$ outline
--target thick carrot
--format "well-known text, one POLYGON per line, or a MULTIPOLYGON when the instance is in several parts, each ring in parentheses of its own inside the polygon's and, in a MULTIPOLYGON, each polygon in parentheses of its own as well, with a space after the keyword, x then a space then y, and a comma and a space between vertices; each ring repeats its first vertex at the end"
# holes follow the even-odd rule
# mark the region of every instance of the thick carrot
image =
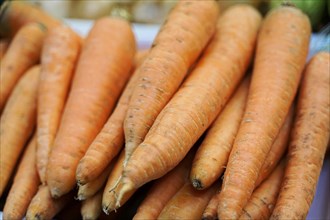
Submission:
POLYGON ((219 20, 216 33, 212 41, 207 48, 193 71, 185 81, 180 89, 162 111, 153 125, 144 141, 135 151, 125 167, 124 172, 123 181, 126 185, 120 194, 124 194, 126 190, 138 187, 151 180, 161 177, 176 166, 184 157, 192 146, 209 126, 219 113, 243 77, 251 59, 261 18, 260 14, 253 7, 246 5, 239 5, 227 11, 219 20))
POLYGON ((245 79, 241 84, 235 93, 226 105, 223 110, 211 126, 204 139, 195 156, 190 175, 190 179, 193 185, 197 189, 205 189, 214 183, 220 176, 223 172, 227 163, 230 152, 242 118, 248 93, 249 79, 245 79))
POLYGON ((329 72, 330 66, 330 53, 326 52, 320 52, 313 57, 305 69, 304 76, 300 87, 298 99, 297 110, 288 151, 288 162, 285 170, 284 179, 281 187, 279 196, 272 215, 271 219, 305 219, 315 194, 315 191, 329 140, 330 136, 330 117, 329 113, 330 105, 329 93, 330 89, 330 76, 329 72))
POLYGON ((259 33, 253 72, 245 112, 228 161, 220 194, 220 201, 218 209, 218 217, 221 219, 238 219, 242 211, 253 191, 261 168, 274 141, 288 113, 296 93, 308 52, 308 48, 311 30, 310 23, 307 16, 302 13, 299 9, 287 6, 283 6, 270 12, 266 17, 259 33))
POLYGON ((20 155, 23 150, 25 145, 33 130, 36 122, 37 106, 37 90, 39 78, 40 66, 34 66, 26 72, 16 85, 1 116, 0 123, 0 150, 1 154, 0 167, 0 196, 1 196, 5 188, 20 155))
POLYGON ((208 188, 204 190, 196 190, 189 181, 169 200, 169 201, 159 215, 158 219, 173 219, 171 220, 178 219, 201 219, 203 212, 209 201, 215 193, 217 188, 218 188, 218 184, 214 184, 208 188))
POLYGON ((219 11, 218 7, 215 1, 182 1, 177 3, 168 16, 155 39, 149 54, 143 63, 138 69, 140 73, 137 85, 134 90, 128 109, 124 125, 126 155, 125 164, 137 146, 141 143, 157 116, 177 90, 187 73, 189 68, 195 61, 208 42, 214 32, 219 11))
POLYGON ((76 180, 75 175, 78 163, 106 121, 130 75, 130 71, 135 53, 135 41, 133 32, 129 23, 121 18, 115 18, 105 17, 97 20, 88 35, 83 47, 76 69, 72 84, 72 87, 62 115, 61 121, 48 162, 47 171, 47 183, 54 198, 58 197, 68 192, 75 186, 76 180))
POLYGON ((2 59, 6 52, 10 44, 10 40, 8 39, 0 39, 0 60, 2 63, 2 59))
POLYGON ((17 171, 14 178, 14 181, 7 197, 3 211, 3 219, 23 219, 29 204, 33 197, 36 193, 38 189, 40 182, 35 164, 36 140, 35 135, 29 143, 23 155, 17 171))
POLYGON ((27 210, 26 217, 27 220, 31 220, 34 219, 36 220, 51 219, 70 202, 73 198, 73 194, 69 193, 57 199, 52 198, 49 189, 47 185, 40 185, 40 186, 37 193, 33 198, 27 210))
POLYGON ((279 192, 283 177, 285 165, 285 160, 282 160, 271 174, 258 188, 256 188, 246 206, 244 207, 243 212, 239 219, 241 220, 246 219, 257 219, 268 220, 274 208, 279 192))
POLYGON ((11 37, 15 35, 24 25, 34 22, 41 23, 48 29, 50 29, 60 24, 60 21, 52 17, 43 11, 39 8, 28 3, 24 3, 23 1, 6 1, 1 5, 0 16, 0 36, 7 36, 11 37))
POLYGON ((70 85, 74 70, 79 55, 81 44, 81 38, 76 34, 67 26, 60 25, 49 31, 49 32, 45 39, 41 57, 41 69, 39 86, 38 97, 37 131, 37 162, 38 172, 42 183, 46 184, 46 169, 51 148, 53 144, 60 121, 65 102, 68 94, 70 85))
POLYGON ((91 197, 87 198, 86 200, 82 201, 81 211, 81 215, 83 220, 89 220, 98 219, 102 211, 102 197, 103 191, 101 190, 91 197))
POLYGON ((179 190, 187 181, 193 155, 192 153, 188 153, 187 157, 175 168, 164 176, 157 180, 153 185, 148 192, 146 196, 140 205, 133 219, 135 220, 142 219, 140 220, 151 219, 156 219, 167 203, 179 190))
POLYGON ((204 211, 203 210, 202 218, 200 219, 205 220, 213 220, 217 219, 217 210, 219 202, 219 194, 218 192, 214 194, 208 203, 204 211))
MULTIPOLYGON (((119 152, 124 144, 124 134, 123 125, 128 106, 128 103, 132 95, 132 91, 137 82, 139 75, 134 70, 133 76, 131 77, 119 99, 114 111, 112 113, 100 132, 89 147, 85 154, 78 164, 76 172, 76 179, 79 184, 82 185, 92 180, 101 174, 101 173, 112 160, 119 152)), ((134 60, 134 66, 139 65, 146 56, 146 52, 142 52, 145 54, 136 53, 134 60), (139 62, 138 59, 142 59, 139 62)))
POLYGON ((39 61, 44 38, 46 35, 45 29, 42 25, 35 23, 26 26, 21 29, 13 39, 5 55, 1 61, 0 70, 1 81, 0 92, 0 111, 3 109, 5 104, 15 85, 20 78, 28 69, 34 65, 39 61))

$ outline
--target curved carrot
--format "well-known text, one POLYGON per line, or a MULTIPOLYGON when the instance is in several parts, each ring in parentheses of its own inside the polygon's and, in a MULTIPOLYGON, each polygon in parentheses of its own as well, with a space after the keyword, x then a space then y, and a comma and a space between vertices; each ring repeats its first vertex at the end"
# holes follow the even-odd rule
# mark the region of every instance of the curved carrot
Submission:
POLYGON ((162 176, 175 167, 184 157, 193 145, 217 116, 243 77, 252 57, 258 29, 261 21, 261 16, 253 7, 245 5, 239 5, 227 11, 219 20, 216 33, 212 41, 206 49, 193 71, 185 81, 179 90, 159 115, 142 144, 133 153, 124 170, 123 181, 126 185, 120 194, 124 194, 125 190, 129 190, 140 186, 147 182, 162 176))
POLYGON ((245 112, 229 158, 220 195, 220 201, 218 211, 218 217, 221 219, 237 219, 241 214, 243 208, 246 204, 254 189, 261 168, 274 141, 287 115, 296 93, 308 52, 309 41, 311 30, 310 23, 307 16, 303 14, 300 10, 292 7, 284 6, 270 12, 265 18, 258 37, 255 61, 249 93, 245 112))
POLYGON ((157 116, 167 103, 179 87, 190 67, 195 61, 208 42, 214 32, 219 11, 215 1, 211 1, 179 1, 168 16, 167 19, 161 28, 154 41, 150 52, 142 65, 138 68, 139 74, 139 78, 130 101, 124 125, 126 154, 125 165, 137 146, 141 143, 157 116))
POLYGON ((29 143, 23 155, 21 160, 12 185, 6 200, 3 211, 3 219, 23 219, 29 204, 33 197, 37 192, 40 181, 37 170, 35 166, 36 138, 34 136, 29 143))
POLYGON ((83 47, 76 69, 72 84, 71 90, 62 115, 61 121, 48 162, 47 171, 47 183, 54 198, 59 197, 68 192, 75 186, 76 182, 75 175, 78 163, 106 121, 130 75, 130 71, 135 53, 135 39, 130 24, 125 20, 118 18, 110 18, 106 17, 97 20, 88 35, 83 47))
POLYGON ((5 104, 15 85, 20 78, 28 69, 34 65, 39 61, 44 38, 46 35, 45 28, 40 24, 34 23, 26 26, 21 29, 13 39, 5 55, 1 61, 0 70, 1 81, 0 92, 0 112, 5 104))
POLYGON ((40 68, 39 66, 34 66, 27 71, 19 81, 15 87, 1 116, 0 123, 0 150, 1 154, 0 167, 0 196, 1 196, 13 171, 19 157, 24 148, 25 144, 33 131, 36 122, 37 106, 37 91, 39 78, 40 68))
POLYGON ((227 163, 230 152, 243 115, 248 92, 249 83, 249 79, 245 79, 231 98, 217 118, 210 127, 208 132, 201 145, 198 149, 195 156, 190 174, 190 179, 193 185, 197 189, 203 189, 208 187, 214 183, 220 176, 224 170, 227 163))
POLYGON ((330 66, 330 53, 326 52, 320 52, 313 57, 306 67, 299 92, 297 109, 290 142, 288 150, 288 162, 285 171, 284 177, 279 196, 272 214, 271 219, 305 219, 309 210, 311 204, 314 197, 316 188, 330 136, 330 117, 329 113, 330 105, 329 93, 330 89, 330 76, 329 72, 330 66))
POLYGON ((60 25, 50 31, 45 39, 41 56, 41 69, 39 86, 38 97, 37 131, 37 156, 36 160, 39 174, 42 183, 45 184, 46 180, 46 169, 50 152, 59 124, 73 74, 80 50, 81 44, 81 38, 73 32, 68 26, 60 25))
MULTIPOLYGON (((92 143, 88 148, 85 154, 78 164, 76 172, 76 179, 79 184, 82 185, 92 180, 101 174, 101 173, 112 160, 119 152, 124 144, 124 133, 123 126, 128 106, 128 103, 132 95, 133 89, 137 82, 138 78, 138 74, 135 70, 119 99, 114 111, 112 113, 100 132, 96 137, 92 143)), ((138 63, 145 59, 146 53, 145 51, 142 55, 138 52, 134 58, 134 65, 139 65, 138 63)))
POLYGON ((200 219, 205 220, 213 220, 217 219, 217 210, 219 202, 219 194, 217 191, 212 197, 208 203, 204 211, 203 210, 202 218, 200 219))

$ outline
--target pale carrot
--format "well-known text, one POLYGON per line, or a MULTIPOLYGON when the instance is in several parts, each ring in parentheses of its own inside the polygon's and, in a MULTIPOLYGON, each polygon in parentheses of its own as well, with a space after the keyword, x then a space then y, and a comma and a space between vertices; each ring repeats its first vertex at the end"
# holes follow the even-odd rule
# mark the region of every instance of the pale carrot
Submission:
POLYGON ((97 192, 97 193, 83 201, 82 202, 81 211, 81 215, 83 220, 97 220, 100 215, 102 211, 102 197, 103 191, 101 190, 97 192))
POLYGON ((41 69, 39 86, 38 97, 37 131, 37 162, 38 172, 42 183, 46 184, 46 169, 51 148, 53 144, 60 121, 65 102, 68 94, 71 81, 79 54, 81 45, 81 38, 76 34, 67 26, 60 25, 49 31, 49 32, 45 39, 41 56, 41 69))
POLYGON ((179 87, 188 71, 189 67, 194 63, 214 33, 219 11, 218 7, 215 1, 182 1, 177 3, 171 11, 156 37, 154 41, 147 57, 138 70, 140 72, 138 82, 134 89, 129 105, 124 125, 126 154, 125 165, 135 149, 142 141, 158 115, 179 87))
POLYGON ((94 25, 88 35, 79 58, 68 99, 63 112, 60 124, 48 162, 47 171, 47 183, 54 198, 58 197, 70 191, 76 185, 76 180, 75 175, 78 163, 106 121, 130 75, 130 71, 135 53, 135 41, 131 26, 127 21, 117 18, 104 17, 95 21, 94 25))
POLYGON ((40 66, 34 66, 26 72, 16 85, 1 116, 0 123, 0 150, 1 154, 0 167, 0 196, 1 196, 13 171, 19 157, 24 148, 24 147, 32 132, 36 123, 37 105, 37 92, 40 69, 40 66))
POLYGON ((317 184, 330 136, 330 117, 329 113, 330 105, 329 93, 330 89, 330 76, 329 72, 330 66, 330 53, 326 52, 320 52, 313 57, 306 67, 299 92, 296 115, 291 136, 288 152, 288 162, 285 171, 284 177, 279 196, 272 214, 271 219, 305 219, 307 215, 314 197, 317 184))
MULTIPOLYGON (((96 137, 92 143, 88 148, 85 154, 78 164, 76 172, 76 179, 79 184, 83 185, 101 175, 101 173, 119 152, 124 144, 124 134, 123 125, 127 110, 129 100, 132 95, 132 91, 137 82, 139 75, 134 71, 124 90, 119 99, 114 111, 112 113, 100 132, 96 137)), ((139 65, 146 56, 145 52, 142 54, 137 53, 134 58, 134 66, 139 65), (137 60, 142 59, 139 61, 137 60)))
POLYGON ((14 178, 14 181, 11 187, 4 206, 3 213, 3 219, 23 219, 29 204, 33 197, 36 193, 38 189, 40 182, 35 164, 36 144, 36 140, 35 135, 30 141, 23 155, 14 178))
POLYGON ((217 210, 219 202, 219 192, 216 192, 212 197, 208 203, 204 211, 203 210, 202 218, 200 219, 205 220, 213 220, 217 219, 217 210))
POLYGON ((221 219, 238 219, 242 211, 253 191, 260 171, 270 149, 288 113, 296 93, 306 59, 307 55, 311 30, 309 19, 298 9, 286 6, 283 6, 270 12, 266 17, 259 33, 253 72, 245 112, 229 158, 223 181, 218 210, 218 217, 221 219))
POLYGON ((242 79, 250 62, 253 52, 258 29, 261 21, 261 17, 257 10, 250 6, 246 5, 238 5, 227 11, 223 15, 219 20, 217 28, 217 32, 193 71, 185 81, 180 89, 162 111, 153 125, 142 144, 135 150, 125 168, 122 180, 126 185, 120 193, 119 197, 125 194, 125 190, 129 190, 139 187, 147 182, 160 177, 164 175, 176 166, 184 157, 193 145, 214 120, 226 103, 242 79))
POLYGON ((190 175, 190 179, 193 185, 197 189, 205 189, 214 183, 220 176, 223 172, 227 163, 230 152, 242 118, 248 93, 249 79, 245 79, 231 98, 217 118, 210 127, 207 134, 197 152, 194 159, 190 175))
POLYGON ((246 219, 253 219, 268 220, 274 208, 279 192, 283 177, 285 165, 285 160, 283 159, 278 165, 274 171, 272 172, 270 176, 265 179, 258 188, 256 188, 248 202, 246 206, 244 207, 243 212, 239 219, 241 220, 246 219))
POLYGON ((0 111, 3 109, 8 98, 17 82, 20 78, 29 68, 38 63, 40 56, 43 43, 46 32, 43 26, 37 23, 33 23, 26 26, 21 29, 13 39, 5 55, 1 61, 0 70, 1 83, 0 90, 0 111))

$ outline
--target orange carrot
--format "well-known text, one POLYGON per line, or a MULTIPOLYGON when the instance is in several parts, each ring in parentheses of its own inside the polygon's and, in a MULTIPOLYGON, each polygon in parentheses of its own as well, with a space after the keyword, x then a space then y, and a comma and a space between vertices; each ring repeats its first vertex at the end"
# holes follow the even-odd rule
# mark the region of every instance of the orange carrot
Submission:
POLYGON ((197 189, 203 189, 208 187, 214 183, 220 176, 223 172, 228 160, 229 155, 243 115, 248 92, 249 83, 249 79, 245 79, 232 97, 226 105, 224 109, 211 126, 204 140, 198 150, 195 156, 190 175, 190 179, 193 185, 197 189))
POLYGON ((240 220, 247 219, 259 219, 268 220, 272 212, 278 196, 281 184, 283 177, 285 165, 285 160, 282 160, 271 174, 253 193, 249 201, 243 210, 243 214, 239 218, 240 220))
POLYGON ((36 193, 38 189, 40 182, 35 164, 36 140, 34 136, 28 145, 24 153, 15 176, 14 181, 7 197, 3 211, 3 219, 23 219, 29 204, 33 197, 36 193))
POLYGON ((73 198, 73 194, 71 193, 65 195, 57 199, 53 199, 51 196, 49 189, 47 185, 40 185, 40 186, 37 193, 33 198, 27 210, 26 217, 27 220, 31 220, 34 219, 36 220, 51 219, 70 202, 73 198))
POLYGON ((47 183, 54 198, 58 197, 70 191, 75 185, 75 173, 79 162, 94 139, 99 132, 106 121, 130 75, 130 71, 135 53, 135 41, 133 32, 129 23, 123 19, 106 17, 97 20, 88 35, 83 47, 77 66, 70 93, 62 116, 61 121, 48 162, 47 171, 47 183))
POLYGON ((136 188, 151 180, 161 177, 176 166, 184 157, 193 145, 208 127, 219 113, 243 77, 251 59, 258 29, 261 21, 261 16, 253 7, 245 5, 239 5, 227 11, 220 19, 217 28, 217 32, 193 71, 189 76, 175 95, 159 115, 142 144, 133 153, 125 168, 122 181, 126 185, 120 193, 119 197, 132 188, 136 188))
POLYGON ((148 54, 150 50, 151 49, 142 49, 144 50, 140 50, 136 52, 134 59, 133 69, 135 69, 139 67, 143 62, 148 54))
POLYGON ((15 85, 22 75, 31 67, 36 64, 39 60, 44 38, 46 34, 45 30, 43 26, 39 24, 34 23, 26 26, 21 29, 13 39, 5 55, 1 61, 0 70, 1 81, 0 92, 0 111, 3 109, 5 104, 15 85))
POLYGON ((37 100, 37 91, 40 68, 39 66, 34 66, 26 72, 16 85, 1 116, 0 123, 0 150, 1 154, 0 167, 0 196, 1 196, 13 171, 13 170, 20 155, 23 150, 25 145, 33 130, 36 122, 37 100))
POLYGON ((171 220, 178 219, 200 219, 202 216, 204 210, 212 196, 216 191, 218 184, 214 184, 207 189, 203 190, 196 190, 189 181, 169 200, 169 201, 159 215, 158 219, 173 219, 171 220))
POLYGON ((86 200, 82 201, 81 211, 81 215, 83 220, 89 220, 98 219, 102 211, 102 197, 103 191, 101 190, 91 197, 87 198, 86 200))
MULTIPOLYGON (((124 134, 123 125, 128 106, 128 103, 132 94, 132 91, 137 82, 138 76, 134 70, 133 76, 131 77, 119 99, 114 111, 110 116, 108 120, 105 124, 100 132, 96 137, 92 143, 88 148, 85 154, 78 164, 76 172, 76 179, 79 184, 83 185, 88 182, 100 175, 101 173, 112 160, 119 152, 124 144, 124 134)), ((137 59, 144 59, 147 54, 136 54, 134 59, 135 65, 139 65, 138 62, 143 62, 137 59)))
POLYGON ((0 39, 0 61, 2 61, 2 59, 6 52, 10 44, 10 40, 8 39, 0 39))
POLYGON ((73 32, 68 26, 60 25, 50 31, 45 40, 41 56, 41 70, 38 97, 37 131, 37 162, 38 172, 42 183, 45 184, 46 180, 46 169, 51 148, 57 131, 69 88, 71 80, 78 57, 80 51, 81 41, 80 37, 73 32))
POLYGON ((179 1, 168 16, 156 37, 153 43, 149 54, 138 70, 140 72, 138 81, 129 104, 124 126, 126 155, 125 164, 137 146, 141 143, 157 116, 177 90, 187 73, 189 68, 195 61, 208 42, 214 32, 219 11, 216 2, 212 1, 179 1))
POLYGON ((48 29, 50 29, 60 24, 60 22, 43 11, 39 8, 28 3, 24 3, 23 1, 5 1, 2 6, 0 12, 0 36, 8 36, 12 37, 26 24, 34 22, 41 23, 48 29))
POLYGON ((297 110, 288 151, 288 162, 286 167, 283 181, 278 199, 271 217, 271 219, 305 219, 315 194, 317 184, 330 136, 330 117, 329 113, 330 105, 329 93, 330 89, 330 76, 329 72, 330 66, 330 53, 326 52, 320 52, 313 57, 306 67, 299 92, 297 110))
POLYGON ((161 178, 156 181, 148 192, 147 195, 139 206, 139 207, 133 219, 135 220, 142 219, 140 220, 149 219, 156 219, 167 203, 179 190, 187 181, 193 155, 191 152, 186 157, 178 166, 161 178))
POLYGON ((219 194, 218 192, 214 194, 208 203, 202 215, 202 220, 213 220, 217 219, 217 209, 219 202, 219 194))
POLYGON ((271 11, 266 17, 259 33, 253 72, 245 112, 229 158, 223 181, 218 210, 218 217, 221 219, 238 219, 242 211, 253 191, 261 168, 274 141, 283 123, 295 96, 300 79, 302 70, 307 56, 311 27, 307 16, 303 14, 300 10, 292 7, 282 6, 283 7, 271 11))

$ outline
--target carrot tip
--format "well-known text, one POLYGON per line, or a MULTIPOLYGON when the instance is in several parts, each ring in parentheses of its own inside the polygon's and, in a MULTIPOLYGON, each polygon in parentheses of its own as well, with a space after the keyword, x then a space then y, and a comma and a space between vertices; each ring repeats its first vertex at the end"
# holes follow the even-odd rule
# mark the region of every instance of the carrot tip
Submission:
POLYGON ((74 198, 77 200, 81 201, 86 199, 86 197, 81 194, 79 194, 74 198))
POLYGON ((120 202, 125 194, 130 191, 134 189, 134 185, 132 181, 128 179, 123 179, 123 186, 120 191, 119 190, 118 196, 116 200, 116 207, 120 207, 120 202))
POLYGON ((204 187, 201 181, 202 180, 196 179, 195 178, 192 180, 192 184, 195 189, 200 190, 204 189, 204 187))
POLYGON ((214 216, 208 215, 203 215, 201 219, 202 220, 213 220, 216 219, 212 217, 214 216))
POLYGON ((106 205, 103 204, 102 207, 103 212, 107 215, 109 215, 109 212, 110 214, 108 207, 110 206, 106 205))
POLYGON ((58 188, 52 188, 50 189, 50 193, 52 197, 52 198, 56 199, 60 197, 61 196, 60 192, 58 188))

